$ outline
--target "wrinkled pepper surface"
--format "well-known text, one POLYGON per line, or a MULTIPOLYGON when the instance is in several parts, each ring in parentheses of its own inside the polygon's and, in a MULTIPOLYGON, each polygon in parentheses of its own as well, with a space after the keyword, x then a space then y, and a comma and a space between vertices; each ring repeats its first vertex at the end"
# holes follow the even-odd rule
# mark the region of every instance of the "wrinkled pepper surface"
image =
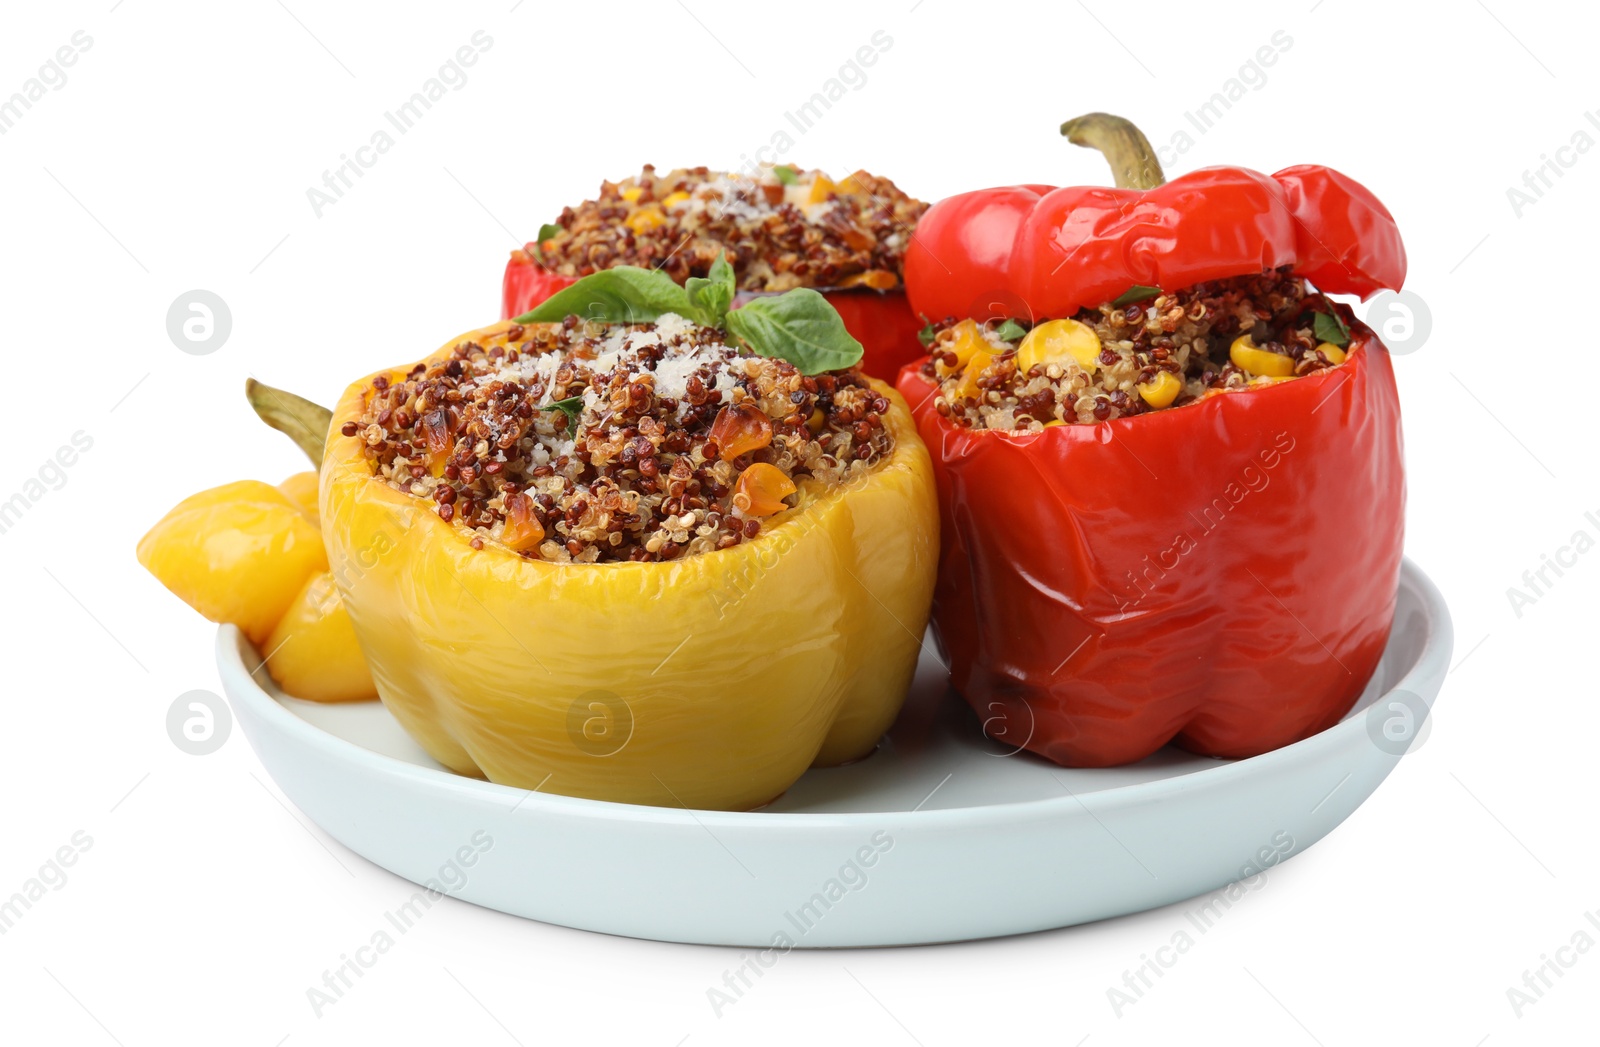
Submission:
POLYGON ((922 218, 906 253, 906 283, 913 310, 933 319, 1006 315, 1029 319, 1070 317, 1079 309, 1111 301, 1136 286, 1176 289, 1288 265, 1324 293, 1367 295, 1403 284, 1407 259, 1394 218, 1367 188, 1331 168, 1314 165, 1290 167, 1270 176, 1240 167, 1206 167, 1165 183, 1147 141, 1131 126, 1093 114, 1062 126, 1070 140, 1106 150, 1117 176, 1117 188, 1020 185, 962 193, 936 203, 922 218))
MULTIPOLYGON (((375 481, 359 437, 341 436, 342 424, 359 418, 375 374, 350 386, 336 408, 322 471, 323 530, 332 567, 385 705, 431 756, 452 770, 519 787, 622 802, 710 809, 750 809, 778 797, 809 766, 843 763, 869 754, 899 709, 914 668, 926 617, 937 553, 936 513, 930 464, 903 401, 888 386, 876 386, 894 405, 887 417, 898 441, 892 454, 862 477, 832 491, 801 481, 798 506, 766 519, 760 537, 730 548, 659 563, 555 563, 526 558, 492 542, 477 550, 425 502, 375 481)), ((506 345, 505 322, 452 339, 431 361, 466 339, 488 348, 506 345)), ((381 373, 398 381, 410 365, 381 373)))
MULTIPOLYGON (((1138 760, 1170 742, 1211 757, 1248 757, 1304 738, 1337 722, 1360 694, 1378 663, 1392 623, 1401 555, 1405 495, 1399 405, 1389 354, 1371 332, 1350 320, 1353 337, 1344 364, 1305 377, 1207 396, 1185 406, 1093 424, 1063 424, 1032 433, 960 428, 936 413, 933 386, 909 366, 899 379, 935 463, 941 508, 942 552, 933 623, 956 686, 994 738, 1071 766, 1109 766, 1138 760)), ((1136 283, 1168 289, 1291 263, 1330 291, 1399 287, 1405 256, 1391 218, 1363 188, 1323 168, 1297 168, 1270 180, 1232 168, 1203 172, 1147 192, 1023 187, 953 198, 930 209, 917 237, 962 270, 955 281, 941 269, 910 268, 910 294, 931 315, 958 315, 986 287, 1009 287, 1041 320, 1114 298, 1136 283), (1079 245, 1080 224, 1097 236, 1079 245)))
MULTIPOLYGON (((861 370, 887 381, 893 381, 901 367, 921 356, 925 351, 917 335, 923 324, 911 310, 903 289, 880 291, 869 288, 822 289, 823 296, 838 311, 847 329, 864 347, 861 370)), ((576 282, 578 278, 551 273, 535 261, 538 244, 530 244, 523 250, 514 252, 506 266, 503 283, 502 317, 509 319, 527 313, 545 300, 576 282)), ((734 298, 734 308, 768 292, 740 291, 734 298)))

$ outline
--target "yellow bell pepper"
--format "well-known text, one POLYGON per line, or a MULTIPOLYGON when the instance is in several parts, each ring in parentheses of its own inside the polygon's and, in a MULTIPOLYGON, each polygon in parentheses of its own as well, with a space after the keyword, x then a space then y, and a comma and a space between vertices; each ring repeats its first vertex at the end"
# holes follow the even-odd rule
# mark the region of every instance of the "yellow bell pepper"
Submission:
POLYGON ((318 506, 319 486, 317 473, 313 471, 306 471, 292 475, 277 485, 278 490, 290 498, 312 522, 314 526, 320 527, 320 515, 318 506))
POLYGON ((180 502, 140 540, 137 552, 140 563, 170 590, 211 621, 236 624, 258 647, 264 643, 311 575, 327 569, 328 563, 318 530, 295 502, 274 486, 247 479, 200 492, 180 502))
MULTIPOLYGON (((162 584, 211 621, 237 625, 262 653, 270 675, 286 693, 305 699, 328 702, 375 699, 375 688, 329 569, 320 531, 317 473, 311 471, 294 474, 275 487, 253 480, 227 484, 190 496, 173 509, 140 540, 137 558, 162 584)), ((261 418, 292 437, 314 460, 322 453, 328 410, 252 381, 247 384, 247 395, 261 418)))
POLYGON ((268 672, 284 691, 298 698, 322 702, 341 702, 376 698, 376 692, 371 675, 330 570, 312 574, 263 646, 268 672))
MULTIPOLYGON (((937 558, 937 513, 930 461, 901 397, 881 382, 872 387, 893 404, 885 419, 895 438, 895 449, 866 474, 832 490, 814 479, 799 479, 793 506, 765 518, 759 537, 732 547, 659 563, 618 562, 563 564, 525 558, 493 542, 471 549, 469 533, 439 518, 431 503, 375 481, 359 436, 341 436, 341 424, 359 418, 375 375, 351 385, 336 408, 321 471, 323 528, 333 572, 386 707, 427 752, 451 770, 522 788, 638 804, 738 810, 764 805, 785 791, 811 765, 837 765, 869 754, 896 715, 911 679, 928 616, 937 558)), ((504 322, 452 339, 429 363, 466 339, 489 349, 506 344, 504 322)), ((380 373, 398 380, 410 366, 380 373)))

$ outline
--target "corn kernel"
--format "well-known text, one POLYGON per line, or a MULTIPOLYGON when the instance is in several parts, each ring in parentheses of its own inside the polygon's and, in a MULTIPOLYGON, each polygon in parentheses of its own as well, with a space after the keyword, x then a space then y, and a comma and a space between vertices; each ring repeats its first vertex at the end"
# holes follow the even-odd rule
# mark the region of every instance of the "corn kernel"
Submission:
POLYGON ((1092 329, 1072 319, 1061 319, 1043 323, 1030 330, 1018 348, 1016 360, 1019 373, 1026 375, 1037 365, 1063 362, 1071 360, 1092 373, 1098 368, 1098 357, 1102 349, 1099 338, 1092 329))
POLYGON ((1140 396, 1150 407, 1158 409, 1170 406, 1182 390, 1183 384, 1178 377, 1169 371, 1159 371, 1149 382, 1139 383, 1136 387, 1140 396))
POLYGON ((1249 334, 1244 334, 1235 339, 1231 345, 1229 354, 1231 362, 1237 367, 1253 375, 1272 377, 1288 377, 1293 375, 1295 363, 1291 357, 1261 349, 1255 346, 1249 334))
POLYGON ((670 194, 662 200, 662 207, 670 208, 687 201, 691 198, 689 192, 678 191, 670 194))
POLYGON ((637 235, 665 224, 666 219, 659 206, 653 202, 642 206, 627 217, 625 224, 637 235))
POLYGON ((620 196, 625 200, 630 203, 636 202, 642 194, 642 187, 636 185, 623 188, 620 192, 620 196))

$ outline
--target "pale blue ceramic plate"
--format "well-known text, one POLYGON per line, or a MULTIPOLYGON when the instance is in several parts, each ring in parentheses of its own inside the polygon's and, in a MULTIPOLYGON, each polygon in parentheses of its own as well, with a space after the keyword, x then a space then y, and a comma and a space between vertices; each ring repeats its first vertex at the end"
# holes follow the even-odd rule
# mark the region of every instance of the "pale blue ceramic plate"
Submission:
POLYGON ((260 656, 234 627, 221 628, 217 649, 224 689, 259 758, 288 797, 322 828, 355 852, 409 880, 479 905, 555 924, 647 939, 779 948, 901 945, 981 938, 1066 926, 1170 904, 1252 876, 1311 847, 1368 798, 1418 736, 1447 670, 1452 640, 1448 611, 1436 587, 1409 561, 1403 568, 1394 630, 1376 676, 1345 721, 1313 737, 1260 757, 1227 763, 1167 749, 1138 764, 1115 769, 1067 770, 983 737, 976 718, 946 686, 944 669, 926 652, 903 714, 874 756, 851 766, 809 772, 777 802, 755 813, 707 812, 616 804, 520 790, 451 774, 429 759, 377 702, 328 707, 285 697, 257 669, 260 656))

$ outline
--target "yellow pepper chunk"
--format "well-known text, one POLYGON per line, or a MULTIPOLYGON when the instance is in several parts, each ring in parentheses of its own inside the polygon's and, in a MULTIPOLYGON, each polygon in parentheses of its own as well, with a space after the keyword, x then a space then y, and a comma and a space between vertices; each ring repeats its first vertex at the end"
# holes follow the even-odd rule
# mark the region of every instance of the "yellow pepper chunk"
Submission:
POLYGON ((962 375, 955 391, 959 397, 976 398, 981 392, 977 382, 990 363, 996 350, 984 337, 975 321, 968 319, 960 322, 955 329, 952 350, 957 359, 956 367, 962 369, 962 375))
POLYGON ((1316 347, 1317 351, 1321 352, 1331 364, 1339 364, 1344 362, 1347 357, 1347 351, 1329 342, 1321 342, 1316 347))
POLYGON ((1243 334, 1234 340, 1230 347, 1230 361, 1242 370, 1254 375, 1273 377, 1288 377, 1294 374, 1295 362, 1291 357, 1261 349, 1255 346, 1249 334, 1243 334))
POLYGON ((1026 375, 1036 366, 1073 361, 1091 373, 1099 369, 1098 357, 1102 349, 1099 338, 1091 328, 1075 320, 1059 319, 1040 324, 1029 331, 1018 348, 1016 360, 1019 373, 1026 375))
POLYGON ((293 474, 277 485, 277 489, 283 493, 300 508, 303 513, 316 525, 320 526, 320 517, 318 505, 318 475, 314 470, 293 474))
POLYGON ((746 515, 759 517, 773 515, 790 507, 782 500, 792 495, 797 491, 795 483, 779 469, 770 463, 754 463, 742 471, 736 482, 734 495, 732 499, 734 506, 746 515))
POLYGON ((1150 407, 1158 409, 1170 406, 1182 390, 1184 383, 1171 371, 1161 370, 1150 381, 1138 384, 1136 388, 1140 396, 1150 407))
POLYGON ((209 620, 237 624, 259 648, 312 575, 329 568, 320 533, 296 503, 276 487, 250 479, 199 492, 179 503, 138 542, 137 559, 164 585, 209 620))
POLYGON ((665 224, 666 218, 658 204, 650 203, 642 206, 629 215, 625 220, 625 224, 637 235, 665 224))
POLYGON ((637 201, 642 193, 642 187, 635 185, 621 189, 619 195, 628 202, 632 203, 637 201))
POLYGON ((689 200, 691 196, 688 192, 682 191, 678 191, 670 194, 662 200, 662 206, 669 208, 689 200))
POLYGON ((838 191, 838 186, 825 174, 818 172, 811 184, 806 204, 818 204, 826 201, 838 191))
POLYGON ((346 609, 329 570, 312 573, 262 647, 269 674, 286 693, 298 698, 322 702, 356 701, 377 698, 377 691, 346 609))

